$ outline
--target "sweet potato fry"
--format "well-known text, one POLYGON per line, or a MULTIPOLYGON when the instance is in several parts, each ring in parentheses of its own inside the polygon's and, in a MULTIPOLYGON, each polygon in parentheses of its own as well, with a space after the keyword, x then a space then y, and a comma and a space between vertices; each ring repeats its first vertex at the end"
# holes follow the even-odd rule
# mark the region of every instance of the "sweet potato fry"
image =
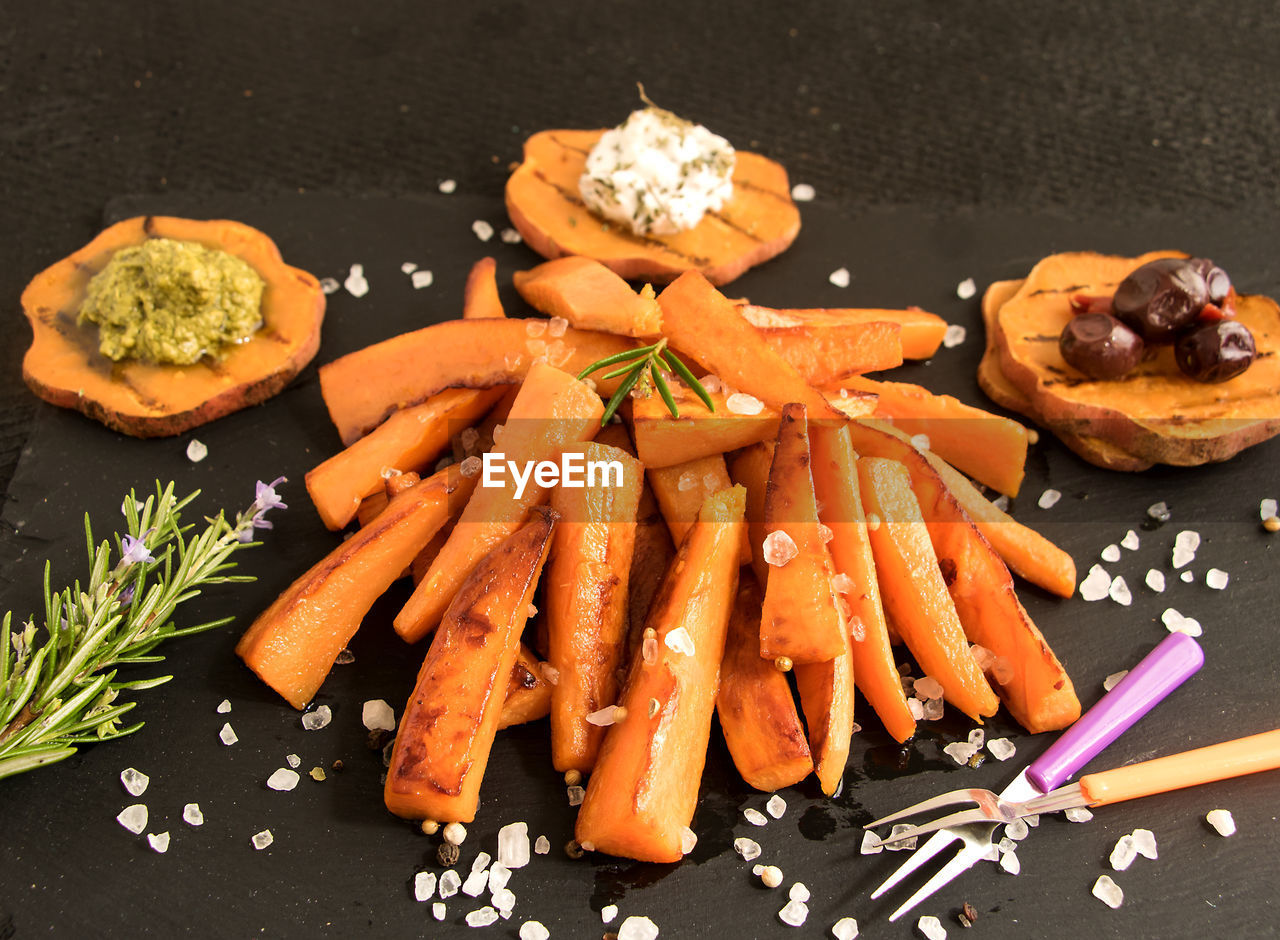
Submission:
POLYGON ((649 471, 723 453, 777 437, 778 411, 765 406, 757 416, 736 414, 728 409, 725 396, 721 390, 709 393, 715 407, 713 412, 690 390, 682 385, 672 384, 671 391, 680 413, 678 418, 672 416, 659 395, 632 398, 630 418, 638 455, 649 471))
POLYGON ((843 383, 866 372, 879 371, 902 365, 903 359, 899 324, 875 321, 863 324, 773 326, 757 328, 771 348, 796 369, 807 382, 820 388, 843 383))
POLYGON ((573 447, 589 461, 616 461, 623 469, 620 484, 578 488, 557 487, 551 494, 552 507, 561 515, 547 572, 544 601, 548 630, 548 662, 558 674, 551 705, 552 761, 557 771, 577 770, 586 773, 593 768, 605 728, 587 722, 587 716, 618 701, 618 671, 626 652, 629 579, 635 544, 635 519, 644 479, 643 465, 622 450, 595 443, 573 447))
POLYGON ((575 835, 584 848, 644 861, 675 862, 684 856, 706 756, 729 615, 734 601, 745 492, 737 486, 710 496, 682 545, 650 613, 643 655, 634 660, 621 702, 625 712, 607 732, 576 823, 575 835))
POLYGON ((370 433, 320 464, 306 474, 306 487, 323 522, 332 530, 342 529, 355 517, 361 500, 381 488, 384 470, 419 470, 430 465, 446 448, 452 435, 481 418, 502 397, 505 388, 492 389, 448 389, 420 404, 397 412, 370 433))
MULTIPOLYGON (((332 421, 347 446, 382 422, 397 409, 417 404, 448 388, 483 388, 521 383, 536 359, 545 355, 547 363, 574 375, 602 358, 633 348, 634 340, 608 334, 570 329, 560 338, 534 337, 528 332, 530 322, 545 330, 545 319, 450 320, 387 339, 327 363, 319 369, 321 390, 332 421)), ((618 380, 597 379, 599 390, 607 397, 616 390, 618 380)))
POLYGON ((773 661, 786 656, 794 664, 827 662, 847 652, 847 628, 833 588, 834 568, 819 522, 811 465, 810 448, 805 406, 792 403, 783 407, 764 505, 765 545, 780 543, 773 549, 762 550, 767 569, 760 633, 761 656, 773 661), (787 548, 792 556, 779 562, 771 560, 771 554, 784 553, 787 548))
POLYGON ((820 518, 833 533, 829 546, 835 569, 849 579, 843 598, 848 607, 854 682, 892 737, 902 743, 915 733, 915 721, 909 709, 892 651, 862 505, 855 457, 847 427, 815 422, 811 429, 812 470, 816 496, 821 507, 820 518))
POLYGON ((390 812, 406 818, 469 822, 474 819, 479 791, 499 722, 533 594, 551 542, 556 515, 549 507, 534 507, 529 522, 501 541, 465 576, 432 642, 399 725, 384 789, 384 800, 390 812))
POLYGON ((651 286, 646 285, 640 292, 634 291, 623 278, 597 260, 579 256, 568 256, 545 262, 527 271, 519 271, 514 274, 514 286, 530 306, 550 317, 561 317, 574 327, 648 339, 661 335, 662 317, 651 286))
POLYGON ((491 257, 485 257, 476 262, 470 270, 464 289, 463 311, 462 315, 464 320, 481 319, 501 319, 506 317, 498 291, 496 277, 496 260, 491 257))
POLYGON ((789 683, 784 674, 759 655, 759 630, 762 595, 756 579, 749 573, 742 573, 729 625, 716 700, 716 712, 732 759, 744 781, 758 790, 773 791, 800 782, 813 770, 813 762, 789 683))
POLYGON ((629 578, 628 615, 628 649, 633 657, 638 653, 646 620, 652 603, 660 588, 664 574, 675 557, 676 547, 670 538, 669 531, 650 487, 646 484, 642 491, 637 514, 635 546, 629 578))
MULTIPOLYGON (((700 510, 707 497, 732 485, 723 456, 716 454, 673 466, 646 469, 646 478, 655 495, 674 544, 680 544, 689 528, 695 524, 700 510)), ((746 527, 742 527, 741 564, 750 563, 751 553, 746 527)))
POLYGON ((770 440, 745 448, 733 456, 730 466, 730 476, 734 483, 743 486, 747 492, 746 503, 746 515, 749 544, 752 552, 751 564, 758 583, 763 585, 767 580, 769 567, 764 561, 762 552, 765 533, 765 502, 770 468, 773 459, 774 442, 770 440))
POLYGON ((921 510, 912 491, 907 470, 895 461, 863 456, 858 461, 859 479, 873 553, 885 605, 903 639, 925 673, 942 684, 946 700, 976 721, 996 713, 999 703, 971 651, 933 549, 921 510))
POLYGON ((550 714, 553 687, 545 678, 541 664, 533 652, 521 642, 518 648, 516 660, 513 666, 498 725, 499 730, 515 725, 537 720, 550 714))
POLYGON ((254 621, 237 644, 236 651, 248 666, 296 708, 303 709, 316 693, 341 650, 345 648, 375 601, 401 574, 412 559, 448 519, 450 499, 465 499, 475 481, 461 477, 456 467, 444 469, 398 496, 369 524, 342 543, 298 579, 254 621))
POLYGON ((897 309, 836 308, 778 309, 743 303, 738 306, 741 314, 755 326, 790 326, 804 324, 816 327, 886 322, 897 323, 900 329, 900 341, 904 359, 927 359, 936 352, 944 337, 947 325, 942 318, 917 308, 897 309))
MULTIPOLYGON (((849 755, 854 723, 854 672, 850 652, 846 651, 830 661, 795 665, 797 687, 808 730, 810 747, 816 774, 823 793, 830 797, 836 792, 844 773, 849 755)), ((852 641, 846 633, 843 638, 847 648, 852 641)))
MULTIPOLYGON (((395 629, 406 641, 415 642, 434 628, 457 589, 481 557, 521 526, 530 508, 546 500, 549 489, 530 476, 519 497, 512 473, 502 474, 502 486, 478 486, 450 536, 423 579, 395 619, 395 629)), ((599 429, 603 406, 598 396, 582 382, 541 362, 530 369, 494 447, 518 467, 532 468, 537 462, 555 460, 564 446, 590 440, 599 429)))

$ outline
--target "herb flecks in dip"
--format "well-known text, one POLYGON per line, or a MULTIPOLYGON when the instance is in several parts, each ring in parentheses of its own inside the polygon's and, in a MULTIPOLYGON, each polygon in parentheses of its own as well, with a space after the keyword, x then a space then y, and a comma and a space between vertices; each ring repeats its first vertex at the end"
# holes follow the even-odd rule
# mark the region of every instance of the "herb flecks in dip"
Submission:
POLYGON ((206 355, 219 356, 224 346, 247 341, 262 324, 261 305, 264 281, 248 263, 226 252, 193 242, 158 237, 118 251, 103 269, 90 280, 77 322, 98 324, 100 352, 113 360, 134 359, 160 364, 192 365, 206 355))

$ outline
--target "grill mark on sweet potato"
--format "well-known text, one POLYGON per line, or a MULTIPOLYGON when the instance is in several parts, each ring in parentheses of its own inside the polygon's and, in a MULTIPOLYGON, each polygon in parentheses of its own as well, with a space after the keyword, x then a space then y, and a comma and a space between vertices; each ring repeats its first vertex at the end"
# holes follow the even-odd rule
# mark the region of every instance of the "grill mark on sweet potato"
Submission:
POLYGON ((708 212, 707 216, 715 219, 736 233, 754 242, 759 243, 763 240, 760 237, 749 231, 728 217, 717 211, 718 212, 708 212))

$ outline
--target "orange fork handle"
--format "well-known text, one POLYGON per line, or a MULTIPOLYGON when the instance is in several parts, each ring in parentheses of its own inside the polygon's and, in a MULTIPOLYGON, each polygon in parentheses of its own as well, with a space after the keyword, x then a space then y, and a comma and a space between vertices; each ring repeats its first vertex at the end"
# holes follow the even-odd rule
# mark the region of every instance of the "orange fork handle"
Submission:
POLYGON ((1082 777, 1079 786, 1089 805, 1103 805, 1280 767, 1280 729, 1278 729, 1193 750, 1082 777))

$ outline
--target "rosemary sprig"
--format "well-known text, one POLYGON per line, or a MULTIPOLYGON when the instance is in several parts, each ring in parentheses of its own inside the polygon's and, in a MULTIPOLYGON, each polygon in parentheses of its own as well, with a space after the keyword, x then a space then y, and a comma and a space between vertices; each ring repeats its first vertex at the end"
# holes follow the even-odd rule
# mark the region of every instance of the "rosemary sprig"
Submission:
POLYGON ((141 722, 121 728, 121 720, 137 702, 120 700, 120 693, 145 690, 167 682, 172 676, 117 681, 117 667, 160 662, 164 658, 151 652, 161 641, 226 625, 232 617, 180 628, 171 619, 176 608, 211 584, 250 581, 251 577, 226 574, 235 564, 230 557, 238 550, 258 544, 252 540, 254 529, 272 527, 264 517, 268 509, 285 507, 274 490, 283 477, 268 485, 258 481, 254 502, 229 523, 221 511, 200 533, 188 536, 194 526, 181 524, 180 513, 199 493, 176 498, 172 482, 141 503, 131 491, 121 506, 129 532, 115 539, 120 560, 111 565, 112 545, 107 540, 95 545, 89 517, 84 517, 90 576, 83 589, 79 580, 56 593, 51 587, 50 564, 44 568, 44 641, 37 646, 37 627, 32 617, 15 629, 11 611, 0 622, 0 779, 70 757, 80 745, 125 736, 143 727, 141 722))
POLYGON ((605 374, 602 379, 610 379, 625 376, 606 406, 602 419, 602 425, 609 421, 636 385, 647 373, 673 417, 679 417, 679 411, 665 374, 667 369, 679 376, 709 409, 714 412, 714 403, 706 390, 684 363, 667 346, 667 339, 663 338, 653 344, 625 351, 601 359, 584 369, 577 377, 581 381, 596 371, 616 365, 620 366, 605 374))

